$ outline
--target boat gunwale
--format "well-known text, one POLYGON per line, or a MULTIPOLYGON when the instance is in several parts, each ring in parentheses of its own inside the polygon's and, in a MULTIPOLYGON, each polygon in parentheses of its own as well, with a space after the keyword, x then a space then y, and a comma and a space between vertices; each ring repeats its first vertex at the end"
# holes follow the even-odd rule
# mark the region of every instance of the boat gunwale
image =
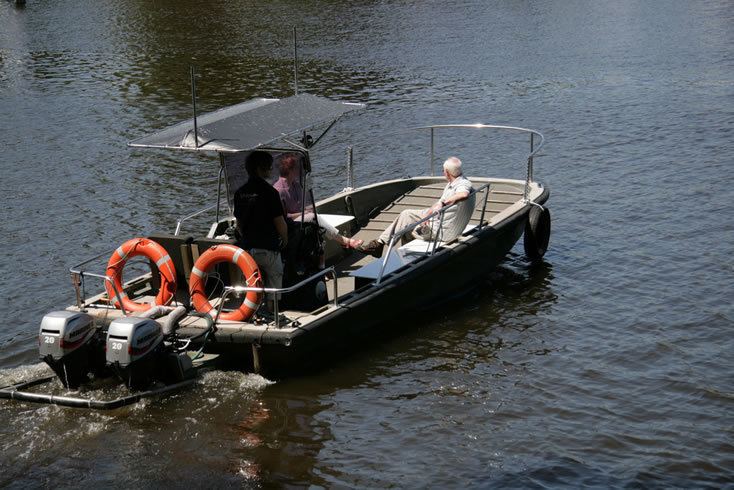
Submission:
MULTIPOLYGON (((529 202, 521 197, 494 216, 482 226, 477 227, 454 241, 437 248, 433 254, 428 254, 385 275, 379 284, 371 283, 347 293, 341 298, 336 298, 317 310, 306 312, 299 318, 310 317, 306 323, 295 326, 283 326, 275 328, 267 325, 256 325, 249 322, 227 321, 220 320, 218 324, 223 330, 223 335, 238 333, 262 339, 262 334, 270 332, 280 339, 326 317, 331 315, 340 308, 347 308, 383 287, 389 287, 408 273, 424 270, 427 265, 474 244, 488 233, 499 230, 508 222, 529 209, 534 204, 542 204, 548 200, 549 190, 538 183, 534 183, 538 194, 529 202)), ((486 183, 502 183, 522 185, 523 181, 516 179, 503 179, 488 177, 475 177, 474 181, 486 183)), ((126 281, 123 291, 129 286, 150 279, 150 272, 126 281)), ((366 187, 373 188, 402 181, 406 179, 395 179, 379 182, 366 187)), ((87 299, 85 307, 97 308, 93 303, 95 299, 106 295, 102 292, 87 299)), ((333 199, 343 198, 345 193, 340 193, 318 202, 318 206, 333 199)), ((438 180, 438 177, 426 176, 416 176, 409 180, 438 180)), ((99 307, 105 310, 107 316, 118 309, 99 307)), ((364 188, 351 191, 355 192, 364 188)))
POLYGON ((492 235, 500 232, 513 221, 521 218, 535 205, 542 205, 548 200, 550 193, 547 188, 539 187, 540 192, 532 202, 524 202, 522 207, 508 214, 498 221, 490 225, 474 229, 462 239, 436 250, 434 254, 425 256, 420 259, 386 275, 383 281, 377 285, 374 281, 351 293, 336 306, 330 306, 306 324, 291 328, 287 327, 275 330, 269 329, 257 340, 261 343, 268 339, 276 340, 274 343, 283 344, 284 336, 292 341, 314 329, 324 322, 329 321, 328 317, 338 314, 339 310, 347 310, 363 302, 382 294, 404 282, 407 275, 424 275, 431 269, 441 265, 447 261, 453 256, 465 253, 471 248, 486 240, 492 235))

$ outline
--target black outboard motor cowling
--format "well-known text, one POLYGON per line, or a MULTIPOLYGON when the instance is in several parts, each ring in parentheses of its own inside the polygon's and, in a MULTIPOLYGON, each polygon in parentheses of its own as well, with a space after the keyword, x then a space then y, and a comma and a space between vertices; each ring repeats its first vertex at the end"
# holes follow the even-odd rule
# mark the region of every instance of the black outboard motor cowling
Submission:
POLYGON ((75 389, 88 380, 89 372, 102 373, 105 365, 103 347, 99 330, 95 327, 93 317, 85 313, 64 310, 52 312, 45 315, 41 322, 39 334, 39 350, 40 358, 49 365, 59 378, 65 387, 75 389))

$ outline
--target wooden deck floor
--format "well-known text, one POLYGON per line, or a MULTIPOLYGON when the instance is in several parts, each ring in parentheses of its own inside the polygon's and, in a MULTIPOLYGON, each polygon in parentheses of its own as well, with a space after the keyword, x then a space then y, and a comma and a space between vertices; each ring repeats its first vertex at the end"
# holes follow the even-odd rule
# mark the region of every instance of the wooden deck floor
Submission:
MULTIPOLYGON (((424 209, 431 206, 441 197, 445 184, 438 183, 419 187, 401 196, 383 208, 381 212, 373 218, 355 234, 354 238, 360 239, 366 242, 378 238, 381 234, 404 209, 424 209)), ((518 200, 522 195, 522 191, 510 184, 503 184, 499 183, 491 185, 484 216, 484 221, 488 222, 500 212, 518 200)), ((354 289, 354 279, 348 274, 375 260, 372 256, 364 255, 358 252, 353 252, 335 265, 338 273, 338 292, 340 297, 344 294, 350 294, 354 289)), ((475 208, 469 224, 478 225, 482 214, 486 191, 477 194, 475 208)), ((333 299, 332 287, 329 288, 330 299, 333 299)))

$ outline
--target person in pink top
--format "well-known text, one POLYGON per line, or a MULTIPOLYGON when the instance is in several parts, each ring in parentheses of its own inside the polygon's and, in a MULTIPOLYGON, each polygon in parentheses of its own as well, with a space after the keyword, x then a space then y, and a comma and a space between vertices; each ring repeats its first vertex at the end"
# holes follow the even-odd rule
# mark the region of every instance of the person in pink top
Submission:
MULTIPOLYGON (((278 192, 287 218, 297 221, 301 221, 303 208, 303 187, 300 182, 301 170, 300 157, 294 153, 288 153, 280 158, 280 178, 272 185, 278 192)), ((318 225, 325 230, 326 237, 337 242, 345 248, 356 248, 362 245, 364 241, 346 237, 340 234, 336 228, 316 215, 318 225)), ((313 205, 309 203, 305 206, 304 221, 314 221, 313 205)))

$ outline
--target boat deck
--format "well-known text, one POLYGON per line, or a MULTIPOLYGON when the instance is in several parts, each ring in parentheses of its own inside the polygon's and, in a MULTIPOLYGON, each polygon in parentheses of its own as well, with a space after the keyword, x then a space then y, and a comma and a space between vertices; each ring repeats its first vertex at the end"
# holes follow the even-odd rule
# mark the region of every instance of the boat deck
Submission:
MULTIPOLYGON (((446 183, 432 183, 427 185, 422 185, 402 194, 375 212, 373 217, 356 230, 353 236, 366 242, 377 238, 388 225, 405 209, 424 209, 435 203, 441 195, 446 183)), ((336 255, 327 256, 327 265, 334 266, 337 273, 337 296, 341 302, 355 292, 356 285, 355 278, 352 274, 378 259, 371 256, 352 251, 337 250, 336 255)), ((483 221, 491 225, 493 218, 519 200, 523 194, 523 185, 513 182, 491 182, 483 221)), ((252 322, 238 322, 220 321, 217 325, 216 340, 234 343, 248 343, 268 330, 272 331, 276 324, 258 321, 252 322)), ((334 306, 334 288, 333 279, 329 278, 327 282, 327 290, 330 303, 312 312, 288 310, 280 311, 283 321, 277 330, 285 334, 333 311, 334 306)), ((189 336, 196 335, 207 327, 206 320, 194 317, 188 317, 180 323, 179 333, 189 336)), ((100 304, 98 309, 91 305, 87 312, 110 321, 122 316, 122 311, 100 304)), ((475 208, 469 223, 469 227, 479 225, 485 198, 485 190, 477 194, 475 208)), ((136 301, 153 302, 153 289, 147 291, 144 287, 137 290, 136 301)), ((468 238, 461 235, 457 240, 444 246, 452 246, 468 238)), ((481 186, 490 179, 475 179, 475 186, 481 186)), ((103 293, 96 298, 100 303, 104 303, 107 296, 103 293)), ((242 298, 231 298, 232 306, 236 307, 242 298)), ((184 261, 183 274, 188 277, 190 270, 184 261)), ((210 300, 213 306, 218 306, 218 298, 210 300)))
MULTIPOLYGON (((377 238, 399 215, 404 209, 424 209, 434 204, 440 198, 445 187, 445 183, 437 183, 417 187, 410 191, 405 193, 385 207, 382 211, 352 236, 367 242, 377 238)), ((491 222, 492 218, 511 205, 518 201, 523 195, 522 187, 512 184, 499 183, 491 185, 484 216, 484 222, 491 222)), ((358 260, 348 257, 336 264, 337 271, 345 274, 345 279, 353 279, 347 274, 375 260, 373 257, 354 253, 358 260)), ((479 225, 485 198, 485 191, 477 193, 474 211, 468 225, 479 225)))

